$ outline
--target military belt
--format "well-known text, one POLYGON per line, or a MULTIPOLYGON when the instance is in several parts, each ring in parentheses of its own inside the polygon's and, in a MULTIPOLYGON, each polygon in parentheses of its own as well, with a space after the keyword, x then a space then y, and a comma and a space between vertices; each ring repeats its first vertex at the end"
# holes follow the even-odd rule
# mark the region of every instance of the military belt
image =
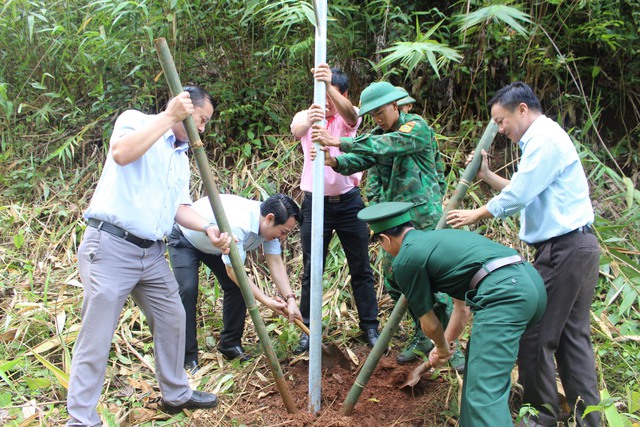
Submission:
POLYGON ((469 290, 474 290, 480 283, 484 278, 494 271, 501 268, 509 265, 513 265, 523 263, 524 259, 519 255, 515 255, 506 257, 493 260, 483 265, 483 267, 476 272, 470 281, 469 290))

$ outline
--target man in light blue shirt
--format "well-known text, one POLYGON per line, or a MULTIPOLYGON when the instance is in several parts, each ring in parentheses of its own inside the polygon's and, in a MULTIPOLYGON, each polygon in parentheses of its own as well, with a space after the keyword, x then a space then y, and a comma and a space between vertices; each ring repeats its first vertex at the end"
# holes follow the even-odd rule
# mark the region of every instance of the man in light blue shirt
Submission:
MULTIPOLYGON (((102 421, 96 409, 100 397, 113 336, 119 322, 120 314, 129 294, 144 314, 153 337, 155 369, 165 410, 172 413, 187 409, 216 407, 218 400, 215 394, 192 390, 183 367, 183 348, 185 337, 185 314, 178 295, 178 286, 165 258, 165 245, 162 238, 170 232, 174 221, 190 229, 203 230, 209 223, 191 208, 188 187, 189 182, 188 139, 182 121, 191 114, 201 133, 214 112, 214 102, 210 94, 200 88, 192 86, 170 100, 165 111, 153 116, 130 110, 122 113, 115 123, 104 168, 97 187, 85 215, 88 225, 78 250, 78 267, 84 290, 82 324, 73 352, 67 402, 69 420, 66 426, 101 426, 102 421)), ((224 252, 229 251, 230 237, 215 227, 209 227, 205 231, 212 244, 224 252)))
MULTIPOLYGON (((219 337, 218 350, 228 360, 238 359, 242 361, 250 360, 250 356, 244 352, 241 342, 245 324, 246 306, 228 255, 213 245, 202 231, 195 231, 176 224, 168 240, 168 247, 172 268, 180 289, 180 294, 186 315, 185 368, 192 373, 198 370, 198 355, 196 311, 198 296, 199 267, 202 262, 209 267, 216 277, 224 293, 223 302, 223 329, 219 337)), ((261 202, 223 193, 220 197, 239 252, 244 263, 247 251, 252 251, 262 247, 271 278, 283 299, 269 297, 253 283, 251 283, 254 298, 277 313, 288 316, 291 322, 295 317, 302 318, 292 291, 281 252, 281 243, 300 220, 300 209, 291 198, 283 194, 275 194, 261 202)), ((216 222, 208 197, 204 197, 193 204, 193 209, 214 226, 216 222)))
POLYGON ((518 358, 520 381, 524 388, 523 403, 530 403, 540 413, 522 425, 556 426, 559 414, 559 406, 556 383, 556 364, 570 407, 576 410, 574 416, 578 425, 595 427, 600 425, 600 413, 595 411, 582 418, 585 406, 596 405, 600 402, 595 369, 595 362, 590 336, 590 307, 598 280, 599 246, 591 228, 594 218, 587 180, 578 155, 568 134, 556 123, 544 115, 539 101, 529 86, 521 82, 516 82, 499 90, 489 103, 493 120, 499 125, 499 131, 521 147, 522 154, 517 171, 510 180, 501 177, 488 169, 487 153, 483 151, 483 162, 477 176, 500 192, 484 206, 473 210, 451 210, 447 217, 448 224, 455 228, 476 223, 483 219, 494 217, 503 218, 520 212, 520 238, 536 248, 534 265, 544 280, 548 296, 547 308, 540 322, 522 336, 518 358))

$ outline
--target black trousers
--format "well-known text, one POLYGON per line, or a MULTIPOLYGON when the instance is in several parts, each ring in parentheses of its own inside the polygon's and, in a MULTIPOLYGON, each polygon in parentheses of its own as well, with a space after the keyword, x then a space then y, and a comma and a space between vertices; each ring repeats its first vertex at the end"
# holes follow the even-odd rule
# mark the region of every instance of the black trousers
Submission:
POLYGON ((582 421, 582 413, 587 405, 596 405, 600 402, 590 330, 590 309, 598 279, 599 259, 599 247, 596 237, 592 234, 579 230, 549 241, 537 247, 534 266, 543 278, 548 297, 546 309, 540 322, 525 332, 521 338, 518 360, 520 382, 524 388, 523 403, 528 403, 538 410, 538 424, 555 426, 558 419, 559 409, 556 381, 556 365, 570 407, 577 410, 575 417, 579 426, 595 427, 600 425, 600 411, 591 412, 582 421))
POLYGON ((168 248, 172 269, 179 286, 179 291, 186 315, 185 363, 198 360, 197 326, 196 311, 198 296, 199 272, 200 263, 207 265, 215 275, 224 293, 223 300, 223 329, 219 338, 219 346, 228 347, 240 345, 244 329, 247 309, 240 288, 230 278, 220 255, 213 255, 204 253, 195 248, 184 236, 178 227, 174 227, 168 239, 168 248))
MULTIPOLYGON (((365 207, 358 188, 355 188, 341 197, 339 202, 331 203, 329 197, 325 197, 324 208, 323 249, 323 269, 332 235, 335 230, 339 238, 345 253, 351 277, 351 286, 360 321, 359 325, 362 330, 378 328, 378 308, 372 269, 370 265, 368 250, 369 232, 366 224, 357 218, 357 213, 365 207)), ((305 324, 309 325, 310 305, 311 242, 312 193, 306 193, 301 208, 303 218, 301 226, 301 239, 304 269, 302 283, 300 310, 305 324)))

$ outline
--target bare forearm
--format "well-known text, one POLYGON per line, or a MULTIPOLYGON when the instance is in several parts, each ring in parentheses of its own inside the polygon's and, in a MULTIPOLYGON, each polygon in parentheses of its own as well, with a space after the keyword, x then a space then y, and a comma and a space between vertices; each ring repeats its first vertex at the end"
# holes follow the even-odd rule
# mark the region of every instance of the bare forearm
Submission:
POLYGON ((281 295, 285 298, 289 295, 293 293, 284 263, 281 256, 272 254, 267 254, 266 257, 267 265, 269 269, 271 276, 272 280, 278 289, 281 295))
POLYGON ((420 317, 420 321, 421 327, 426 336, 432 340, 437 347, 448 347, 448 342, 445 337, 444 330, 440 322, 435 314, 433 310, 432 310, 420 317))
POLYGON ((510 180, 504 178, 492 171, 488 171, 482 178, 483 181, 489 185, 492 189, 496 191, 500 191, 510 183, 510 180))
POLYGON ((327 94, 331 99, 337 110, 340 116, 351 126, 355 126, 358 120, 358 116, 356 111, 353 105, 348 98, 339 93, 339 91, 334 87, 330 85, 327 85, 327 94))
POLYGON ((203 231, 204 226, 208 225, 208 221, 206 220, 194 210, 191 206, 187 205, 180 205, 177 212, 175 217, 175 221, 180 225, 191 230, 198 231, 203 231))
POLYGON ((295 138, 299 139, 306 135, 309 130, 313 124, 309 122, 307 114, 299 113, 293 119, 290 127, 292 133, 295 138))
POLYGON ((454 299, 454 309, 451 315, 446 329, 444 335, 447 342, 455 341, 462 333, 466 324, 471 316, 470 311, 463 301, 454 299))
POLYGON ((137 160, 173 126, 175 122, 165 111, 153 117, 145 127, 134 132, 113 140, 110 142, 111 154, 115 162, 120 166, 124 166, 137 160))
MULTIPOLYGON (((264 294, 261 289, 250 280, 248 279, 249 284, 253 295, 255 299, 264 305, 268 305, 268 303, 271 299, 264 294)), ((225 265, 226 270, 228 275, 235 284, 239 286, 239 282, 235 273, 231 265, 225 265)))

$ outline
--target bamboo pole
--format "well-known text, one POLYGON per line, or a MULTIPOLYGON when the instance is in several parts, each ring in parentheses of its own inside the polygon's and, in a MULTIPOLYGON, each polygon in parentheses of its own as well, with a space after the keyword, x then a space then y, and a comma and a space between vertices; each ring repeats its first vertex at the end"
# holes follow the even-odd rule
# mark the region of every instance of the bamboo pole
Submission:
MULTIPOLYGON (((408 302, 405 296, 401 295, 386 323, 379 338, 362 367, 353 385, 344 401, 340 411, 342 415, 350 416, 363 390, 380 360, 408 307, 408 302)), ((448 211, 457 208, 467 191, 479 168, 482 161, 481 151, 489 148, 499 128, 492 119, 487 126, 476 148, 472 159, 465 169, 459 182, 435 229, 441 229, 446 227, 446 216, 448 211)))
MULTIPOLYGON (((311 231, 310 302, 310 332, 308 385, 309 403, 309 412, 315 414, 320 410, 321 404, 322 378, 321 368, 322 352, 322 309, 323 275, 324 205, 324 152, 320 150, 320 145, 315 143, 317 155, 313 162, 313 171, 311 231)), ((315 30, 315 55, 314 62, 316 67, 320 64, 326 62, 326 38, 327 0, 314 0, 314 11, 316 19, 315 30)), ((314 104, 326 106, 326 86, 324 82, 314 80, 314 104)))
POLYGON ((490 120, 475 150, 471 161, 464 170, 459 182, 456 187, 436 227, 436 229, 441 229, 446 227, 446 216, 449 211, 457 208, 462 200, 476 175, 482 162, 482 150, 488 150, 498 131, 498 125, 492 120, 490 120))
MULTIPOLYGON (((298 411, 292 398, 264 323, 261 317, 249 284, 242 260, 235 244, 230 244, 230 255, 231 263, 248 310, 270 365, 278 389, 288 412, 292 414, 298 411)), ((196 159, 197 165, 219 229, 231 235, 231 230, 214 181, 203 146, 193 119, 190 115, 184 121, 185 128, 196 159)), ((182 86, 165 38, 160 38, 154 41, 163 70, 173 96, 182 92, 182 86)))

